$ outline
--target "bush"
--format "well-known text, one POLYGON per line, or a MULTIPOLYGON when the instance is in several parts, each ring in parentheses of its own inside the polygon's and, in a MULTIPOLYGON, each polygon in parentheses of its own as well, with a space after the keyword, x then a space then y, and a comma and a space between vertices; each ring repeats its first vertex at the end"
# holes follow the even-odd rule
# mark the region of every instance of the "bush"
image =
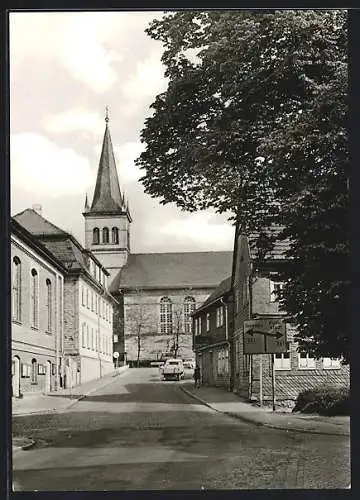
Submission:
POLYGON ((348 387, 325 387, 325 386, 299 392, 293 411, 294 412, 298 411, 302 413, 317 413, 321 415, 331 416, 338 415, 350 415, 350 393, 348 387))

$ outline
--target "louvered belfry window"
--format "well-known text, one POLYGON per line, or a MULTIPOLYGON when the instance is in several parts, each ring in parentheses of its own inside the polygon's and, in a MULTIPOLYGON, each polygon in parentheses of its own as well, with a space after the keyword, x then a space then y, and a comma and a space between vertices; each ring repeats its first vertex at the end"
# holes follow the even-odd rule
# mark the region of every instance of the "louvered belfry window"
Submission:
POLYGON ((171 300, 167 297, 163 297, 160 301, 160 330, 161 334, 171 334, 172 332, 172 304, 171 300))
POLYGON ((119 234, 118 229, 117 227, 113 227, 112 230, 112 243, 114 244, 118 244, 119 242, 119 234))
POLYGON ((108 244, 109 242, 109 230, 106 226, 104 229, 103 227, 102 234, 102 241, 104 244, 108 244))

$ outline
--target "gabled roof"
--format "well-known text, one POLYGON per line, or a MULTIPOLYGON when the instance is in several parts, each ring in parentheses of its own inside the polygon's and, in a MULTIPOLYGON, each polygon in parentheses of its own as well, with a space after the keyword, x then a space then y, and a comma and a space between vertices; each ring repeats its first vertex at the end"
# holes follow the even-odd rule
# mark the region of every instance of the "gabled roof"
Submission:
MULTIPOLYGON (((266 252, 264 260, 267 261, 277 261, 286 260, 287 258, 285 254, 287 250, 289 250, 290 245, 290 241, 288 238, 283 240, 276 237, 282 232, 283 228, 279 226, 272 226, 265 231, 265 234, 274 239, 274 244, 272 249, 266 252)), ((250 255, 252 259, 256 260, 258 256, 258 252, 256 244, 255 245, 256 240, 259 236, 259 232, 254 232, 249 235, 248 239, 249 243, 250 255)))
POLYGON ((93 199, 91 206, 89 210, 85 210, 85 214, 120 213, 128 213, 127 207, 124 198, 121 193, 119 183, 115 159, 108 123, 108 118, 106 118, 106 124, 102 147, 93 199))
POLYGON ((33 209, 27 209, 15 215, 13 218, 19 223, 30 233, 35 236, 52 235, 66 235, 67 233, 41 216, 33 209))
POLYGON ((103 270, 108 276, 109 273, 92 253, 84 249, 74 236, 64 231, 56 226, 40 215, 34 209, 26 209, 26 210, 14 216, 13 219, 29 232, 38 241, 57 259, 69 270, 77 271, 84 270, 88 270, 87 260, 89 255, 103 270))
POLYGON ((40 255, 62 272, 65 272, 66 270, 62 261, 56 258, 54 254, 34 236, 28 231, 12 217, 10 221, 10 227, 11 233, 15 235, 28 245, 40 255))
POLYGON ((194 315, 204 310, 209 306, 213 304, 219 300, 221 298, 227 295, 231 290, 231 284, 232 276, 229 276, 220 283, 218 287, 214 290, 200 307, 195 311, 194 315))
POLYGON ((232 252, 221 251, 217 252, 212 252, 155 253, 143 254, 129 254, 127 265, 123 267, 115 277, 110 287, 112 293, 122 290, 141 289, 147 289, 212 288, 216 287, 221 280, 231 272, 232 258, 232 252))

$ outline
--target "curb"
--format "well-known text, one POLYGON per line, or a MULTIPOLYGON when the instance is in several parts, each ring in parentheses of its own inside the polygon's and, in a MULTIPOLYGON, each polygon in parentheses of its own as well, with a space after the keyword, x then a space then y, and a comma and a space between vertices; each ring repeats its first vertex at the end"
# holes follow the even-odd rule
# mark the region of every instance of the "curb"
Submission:
POLYGON ((194 399, 201 402, 201 403, 215 411, 248 423, 255 425, 259 427, 262 426, 288 432, 299 432, 304 433, 325 435, 340 436, 350 437, 348 433, 340 432, 334 432, 320 431, 309 429, 291 427, 293 428, 287 428, 279 424, 273 424, 264 422, 260 422, 256 420, 250 418, 237 413, 230 412, 226 412, 219 410, 215 407, 189 391, 180 385, 181 390, 194 399))
POLYGON ((129 365, 127 365, 125 369, 118 373, 116 373, 111 376, 111 380, 108 381, 99 387, 90 390, 86 393, 85 394, 81 394, 78 398, 74 398, 74 400, 67 406, 59 410, 55 410, 56 412, 60 412, 68 409, 75 405, 78 402, 84 399, 91 394, 102 388, 107 386, 116 381, 118 376, 120 376, 124 373, 129 369, 129 365))
POLYGON ((36 443, 36 441, 32 440, 30 440, 30 442, 22 446, 12 446, 12 451, 13 453, 17 451, 24 450, 28 450, 34 447, 36 443))
POLYGON ((13 418, 25 416, 30 415, 49 414, 53 414, 60 413, 70 408, 74 405, 79 401, 85 398, 92 393, 104 387, 105 387, 111 383, 116 381, 118 377, 128 371, 129 365, 125 369, 118 373, 113 374, 109 380, 105 383, 99 387, 89 390, 87 393, 79 395, 79 397, 74 397, 72 401, 67 405, 63 407, 59 408, 43 410, 28 411, 23 413, 17 413, 12 415, 13 418))

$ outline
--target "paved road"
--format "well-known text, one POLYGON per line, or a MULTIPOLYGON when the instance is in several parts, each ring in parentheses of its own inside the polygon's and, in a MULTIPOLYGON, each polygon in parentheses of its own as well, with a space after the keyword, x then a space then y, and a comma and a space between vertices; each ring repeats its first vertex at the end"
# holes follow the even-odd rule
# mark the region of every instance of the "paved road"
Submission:
POLYGON ((161 382, 157 369, 131 369, 122 376, 117 378, 109 385, 85 398, 63 413, 54 415, 37 415, 14 418, 13 429, 14 435, 27 435, 39 440, 32 450, 15 452, 13 458, 14 491, 112 490, 155 489, 247 489, 270 488, 346 488, 350 482, 350 444, 347 438, 339 436, 326 436, 289 432, 259 427, 217 413, 205 406, 198 404, 181 391, 177 382, 161 382))

